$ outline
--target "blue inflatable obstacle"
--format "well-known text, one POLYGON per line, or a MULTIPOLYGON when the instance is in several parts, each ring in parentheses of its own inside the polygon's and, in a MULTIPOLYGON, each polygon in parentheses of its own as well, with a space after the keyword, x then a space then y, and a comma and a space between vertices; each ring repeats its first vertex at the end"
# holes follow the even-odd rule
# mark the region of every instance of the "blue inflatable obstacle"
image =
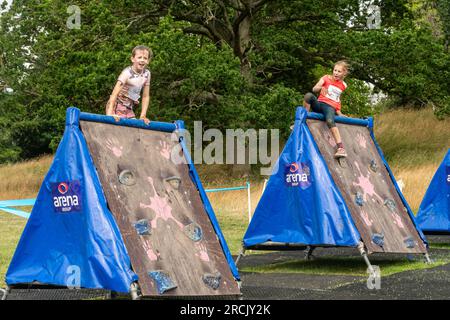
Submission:
POLYGON ((441 164, 437 170, 428 188, 422 201, 416 218, 420 227, 425 234, 450 234, 450 148, 446 154, 441 164))
POLYGON ((270 178, 243 239, 243 253, 246 249, 277 250, 308 249, 308 257, 314 247, 357 247, 370 267, 366 254, 377 253, 386 253, 425 254, 428 258, 425 238, 417 226, 413 214, 398 187, 394 177, 373 135, 373 119, 355 119, 337 116, 336 121, 348 154, 347 158, 338 160, 333 157, 337 146, 321 114, 307 113, 304 108, 297 108, 294 127, 270 178))
POLYGON ((52 285, 74 288, 102 289, 131 294, 139 292, 144 296, 170 297, 177 296, 240 296, 239 275, 215 216, 186 148, 182 134, 183 124, 180 120, 175 123, 152 122, 146 126, 143 121, 122 119, 117 123, 112 117, 83 113, 75 108, 68 108, 65 131, 50 168, 39 191, 35 204, 6 274, 6 284, 11 287, 26 284, 52 285), (214 287, 203 280, 213 274, 218 276, 214 287), (178 163, 171 158, 172 154, 178 157, 178 163))

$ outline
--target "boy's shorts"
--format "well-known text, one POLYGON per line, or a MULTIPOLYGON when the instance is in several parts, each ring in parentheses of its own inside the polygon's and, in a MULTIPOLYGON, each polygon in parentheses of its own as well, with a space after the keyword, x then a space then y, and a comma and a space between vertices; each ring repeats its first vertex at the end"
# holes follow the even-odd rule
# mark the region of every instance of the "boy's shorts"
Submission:
POLYGON ((305 102, 311 105, 312 111, 313 111, 317 113, 322 113, 325 117, 326 123, 329 128, 331 128, 336 127, 335 120, 336 110, 330 105, 324 102, 318 101, 316 96, 315 95, 311 93, 307 93, 305 96, 305 102))
POLYGON ((136 117, 131 107, 124 106, 123 104, 119 103, 117 103, 114 112, 117 115, 122 118, 131 119, 136 117))

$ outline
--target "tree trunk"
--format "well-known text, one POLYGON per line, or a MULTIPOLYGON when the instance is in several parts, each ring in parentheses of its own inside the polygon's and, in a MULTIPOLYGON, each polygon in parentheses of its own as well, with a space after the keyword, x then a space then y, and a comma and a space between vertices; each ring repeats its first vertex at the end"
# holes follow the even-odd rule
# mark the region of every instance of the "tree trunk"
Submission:
MULTIPOLYGON (((234 45, 233 47, 235 55, 239 57, 240 61, 240 72, 242 76, 246 79, 249 84, 253 84, 253 78, 251 72, 251 64, 248 55, 251 49, 251 36, 250 32, 251 24, 251 19, 250 15, 245 14, 244 18, 241 21, 238 25, 234 30, 234 45)), ((232 177, 240 178, 244 177, 248 177, 251 173, 251 167, 249 159, 249 147, 247 143, 245 145, 245 164, 233 164, 231 172, 232 177)), ((242 12, 241 15, 244 15, 242 12)), ((237 154, 235 151, 235 155, 237 154)))
POLYGON ((246 16, 239 25, 238 29, 235 35, 235 39, 234 50, 235 55, 239 57, 240 61, 240 71, 242 76, 250 83, 254 82, 253 81, 251 73, 251 64, 248 55, 251 49, 251 37, 250 32, 251 24, 251 20, 250 16, 246 16))

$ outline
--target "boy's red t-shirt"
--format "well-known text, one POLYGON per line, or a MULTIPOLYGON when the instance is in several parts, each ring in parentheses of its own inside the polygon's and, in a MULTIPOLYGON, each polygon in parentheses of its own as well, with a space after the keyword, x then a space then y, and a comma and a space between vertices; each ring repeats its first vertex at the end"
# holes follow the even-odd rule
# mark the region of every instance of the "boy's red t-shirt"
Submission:
POLYGON ((322 77, 324 81, 323 87, 329 91, 327 95, 320 94, 318 100, 318 101, 326 103, 333 107, 338 112, 341 108, 340 96, 347 87, 347 85, 344 81, 340 80, 335 80, 330 76, 326 75, 322 77))

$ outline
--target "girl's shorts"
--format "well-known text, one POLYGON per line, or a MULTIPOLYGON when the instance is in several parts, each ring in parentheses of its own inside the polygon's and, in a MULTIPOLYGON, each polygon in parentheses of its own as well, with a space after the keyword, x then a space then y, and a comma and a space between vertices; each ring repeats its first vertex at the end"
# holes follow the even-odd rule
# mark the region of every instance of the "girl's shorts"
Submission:
POLYGON ((132 118, 136 118, 136 117, 133 111, 132 107, 127 107, 120 103, 117 103, 114 112, 117 115, 122 118, 130 119, 132 118))

